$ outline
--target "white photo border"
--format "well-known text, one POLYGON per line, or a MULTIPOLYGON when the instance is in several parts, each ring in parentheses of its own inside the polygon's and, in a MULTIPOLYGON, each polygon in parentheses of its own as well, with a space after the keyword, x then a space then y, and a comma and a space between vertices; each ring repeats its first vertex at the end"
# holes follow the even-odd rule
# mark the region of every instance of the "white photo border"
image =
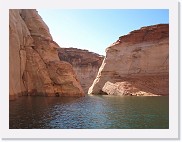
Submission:
POLYGON ((179 139, 179 107, 179 87, 178 80, 179 63, 178 59, 179 54, 178 43, 179 45, 178 38, 178 0, 137 0, 136 2, 133 0, 128 0, 124 1, 120 0, 73 0, 57 1, 59 0, 44 1, 30 0, 32 1, 18 0, 0 0, 1 5, 0 6, 1 11, 0 14, 1 27, 0 38, 1 39, 0 46, 0 52, 1 78, 1 88, 2 92, 0 102, 0 120, 1 124, 0 125, 1 129, 0 131, 2 139, 17 139, 21 138, 28 139, 26 138, 57 139, 61 138, 64 139, 66 138, 71 139, 78 139, 82 138, 87 139, 152 139, 179 139), (9 26, 9 9, 39 9, 37 8, 58 9, 169 9, 169 62, 169 129, 77 129, 13 129, 9 129, 9 26))

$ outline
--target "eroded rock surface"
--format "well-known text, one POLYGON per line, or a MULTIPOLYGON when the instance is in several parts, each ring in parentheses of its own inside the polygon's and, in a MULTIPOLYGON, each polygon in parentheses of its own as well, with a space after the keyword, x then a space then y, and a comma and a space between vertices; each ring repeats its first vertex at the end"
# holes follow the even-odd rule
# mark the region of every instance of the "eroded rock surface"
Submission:
POLYGON ((75 48, 59 48, 58 51, 60 60, 69 62, 72 65, 75 72, 80 82, 85 94, 87 94, 89 88, 92 84, 97 75, 99 69, 102 63, 104 56, 99 55, 95 53, 90 52, 87 50, 83 50, 75 48))
POLYGON ((57 53, 57 49, 60 46, 55 42, 54 42, 50 34, 47 26, 39 15, 37 11, 32 9, 15 10, 11 9, 13 10, 9 10, 9 41, 10 45, 9 49, 9 60, 10 69, 9 76, 9 89, 10 99, 14 99, 16 96, 25 95, 31 95, 54 96, 85 96, 79 82, 74 72, 72 67, 68 62, 60 61, 57 53))
POLYGON ((114 43, 106 49, 106 56, 99 70, 99 72, 91 87, 89 89, 89 94, 97 94, 105 92, 105 93, 113 95, 116 94, 120 95, 124 95, 128 93, 134 95, 140 94, 145 95, 169 95, 169 24, 160 24, 159 25, 155 25, 141 28, 132 32, 127 35, 120 37, 119 40, 114 43))

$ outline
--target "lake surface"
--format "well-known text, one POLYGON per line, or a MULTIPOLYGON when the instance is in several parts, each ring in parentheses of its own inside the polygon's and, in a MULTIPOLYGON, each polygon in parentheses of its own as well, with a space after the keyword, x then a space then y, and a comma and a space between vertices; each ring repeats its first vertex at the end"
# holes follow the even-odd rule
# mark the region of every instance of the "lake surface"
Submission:
POLYGON ((14 101, 10 101, 9 129, 169 129, 169 97, 159 96, 146 97, 126 96, 122 97, 96 96, 87 96, 82 98, 58 97, 21 97, 14 101))

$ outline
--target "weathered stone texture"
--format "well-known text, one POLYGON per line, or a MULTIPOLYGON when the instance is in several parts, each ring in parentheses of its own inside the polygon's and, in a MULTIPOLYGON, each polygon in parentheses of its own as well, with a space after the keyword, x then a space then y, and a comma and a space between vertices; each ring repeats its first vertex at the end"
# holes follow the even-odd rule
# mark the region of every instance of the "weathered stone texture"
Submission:
POLYGON ((104 56, 99 55, 95 53, 90 52, 87 50, 83 50, 75 48, 59 48, 58 51, 60 60, 69 62, 72 65, 75 72, 80 82, 85 94, 87 94, 89 88, 92 84, 97 75, 100 66, 101 66, 104 56))
MULTIPOLYGON (((127 91, 133 95, 136 95, 136 92, 140 91, 144 92, 143 95, 149 95, 147 94, 156 95, 169 95, 169 24, 160 24, 159 25, 155 25, 141 28, 141 29, 132 32, 127 35, 120 37, 119 40, 114 43, 106 49, 106 56, 97 76, 89 90, 89 94, 97 94, 105 92, 109 94, 108 88, 109 86, 110 90, 112 85, 116 87, 119 83, 120 92, 124 92, 127 91), (113 85, 105 84, 108 80, 113 85), (123 86, 128 86, 127 88, 123 86)), ((122 95, 125 93, 120 93, 118 94, 122 95)))
POLYGON ((10 99, 20 95, 32 95, 53 96, 57 95, 68 96, 84 96, 83 91, 70 64, 59 60, 57 52, 58 44, 54 42, 50 34, 47 26, 39 15, 37 11, 32 9, 25 9, 21 10, 19 9, 13 10, 12 8, 9 12, 9 29, 10 33, 9 38, 10 45, 9 49, 9 66, 10 64, 9 81, 10 82, 9 89, 10 99))

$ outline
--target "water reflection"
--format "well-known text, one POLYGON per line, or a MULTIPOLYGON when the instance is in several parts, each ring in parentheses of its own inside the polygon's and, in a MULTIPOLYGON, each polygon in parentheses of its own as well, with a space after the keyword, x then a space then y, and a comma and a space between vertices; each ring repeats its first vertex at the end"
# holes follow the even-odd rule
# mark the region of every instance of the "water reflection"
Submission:
POLYGON ((23 129, 28 128, 34 129, 39 128, 44 129, 42 128, 57 129, 55 128, 64 129, 126 129, 130 128, 141 129, 147 128, 148 129, 152 128, 159 129, 167 129, 169 126, 169 118, 168 97, 113 97, 91 96, 81 98, 61 97, 22 97, 15 101, 10 101, 10 128, 14 129, 19 128, 23 129))

